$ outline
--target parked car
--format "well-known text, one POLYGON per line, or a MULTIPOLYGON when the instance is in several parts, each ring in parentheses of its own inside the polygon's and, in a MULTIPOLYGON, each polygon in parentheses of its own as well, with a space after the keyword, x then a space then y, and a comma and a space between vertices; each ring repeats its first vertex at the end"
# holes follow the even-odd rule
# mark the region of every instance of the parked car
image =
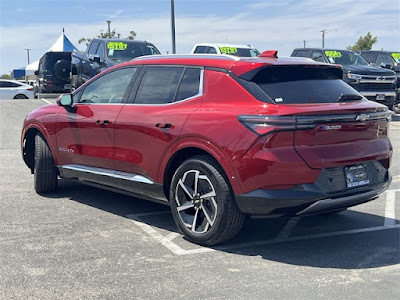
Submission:
POLYGON ((368 62, 380 67, 392 70, 396 72, 397 78, 397 99, 393 107, 393 111, 400 114, 400 52, 390 51, 371 50, 369 51, 361 51, 360 53, 368 62))
POLYGON ((34 98, 33 91, 33 87, 15 80, 1 79, 0 80, 0 99, 32 99, 34 98))
POLYGON ((37 79, 35 87, 35 95, 38 93, 60 93, 69 92, 71 87, 70 82, 71 56, 71 52, 48 52, 43 55, 39 61, 38 71, 35 71, 35 75, 37 75, 37 79))
POLYGON ((138 195, 170 205, 173 217, 179 229, 191 241, 205 245, 214 245, 234 237, 242 226, 246 215, 264 216, 305 215, 332 212, 373 200, 388 187, 390 182, 389 169, 392 152, 388 129, 391 113, 386 106, 366 99, 342 80, 343 72, 340 66, 323 64, 306 59, 291 58, 279 59, 276 51, 267 51, 255 58, 238 58, 220 55, 178 55, 143 57, 108 69, 87 82, 71 94, 60 96, 54 104, 38 108, 26 117, 23 127, 21 144, 24 161, 34 175, 34 187, 38 193, 55 192, 59 177, 72 179, 114 191, 138 195))
POLYGON ((395 72, 370 65, 360 54, 345 50, 313 48, 299 48, 294 50, 291 56, 294 57, 307 57, 319 62, 323 62, 333 64, 339 64, 343 66, 344 75, 342 79, 350 85, 369 100, 373 100, 386 105, 392 110, 396 96, 396 90, 397 78, 395 72))
POLYGON ((261 53, 257 49, 248 45, 242 45, 215 43, 200 43, 193 46, 191 53, 194 54, 225 54, 243 57, 256 57, 261 53))
POLYGON ((129 61, 140 56, 160 54, 159 50, 151 43, 145 41, 141 41, 125 39, 92 39, 87 48, 86 52, 73 52, 72 55, 71 77, 72 87, 75 89, 81 85, 81 84, 102 71, 110 67, 120 63, 129 61))

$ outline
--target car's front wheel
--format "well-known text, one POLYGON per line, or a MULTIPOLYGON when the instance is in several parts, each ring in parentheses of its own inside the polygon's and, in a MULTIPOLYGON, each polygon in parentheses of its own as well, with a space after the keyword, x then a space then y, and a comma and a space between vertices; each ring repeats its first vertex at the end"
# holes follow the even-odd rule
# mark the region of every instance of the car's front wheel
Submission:
POLYGON ((214 245, 233 238, 240 230, 243 224, 245 217, 240 211, 236 204, 233 193, 222 170, 213 159, 205 156, 198 156, 187 160, 182 163, 176 171, 172 179, 170 191, 170 203, 173 217, 175 222, 182 233, 191 241, 203 245, 214 245))
POLYGON ((14 96, 14 99, 28 99, 28 97, 26 95, 22 94, 16 94, 18 95, 14 96))
POLYGON ((35 150, 34 179, 34 187, 37 193, 41 194, 55 191, 57 187, 58 177, 57 172, 52 155, 50 151, 49 147, 44 139, 40 133, 35 136, 35 150))

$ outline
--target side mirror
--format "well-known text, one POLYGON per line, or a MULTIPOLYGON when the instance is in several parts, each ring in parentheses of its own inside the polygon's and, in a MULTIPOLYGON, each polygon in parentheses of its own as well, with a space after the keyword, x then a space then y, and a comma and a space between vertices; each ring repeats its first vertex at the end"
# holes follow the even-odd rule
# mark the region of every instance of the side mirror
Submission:
POLYGON ((38 71, 36 71, 35 70, 34 75, 38 75, 38 71))
POLYGON ((56 101, 56 103, 60 106, 67 107, 71 107, 73 105, 73 101, 72 96, 71 94, 62 94, 56 101))
POLYGON ((100 56, 96 55, 93 55, 90 59, 90 61, 95 62, 100 64, 101 62, 100 56))
POLYGON ((393 68, 392 65, 388 64, 382 62, 380 65, 382 68, 391 69, 393 68))

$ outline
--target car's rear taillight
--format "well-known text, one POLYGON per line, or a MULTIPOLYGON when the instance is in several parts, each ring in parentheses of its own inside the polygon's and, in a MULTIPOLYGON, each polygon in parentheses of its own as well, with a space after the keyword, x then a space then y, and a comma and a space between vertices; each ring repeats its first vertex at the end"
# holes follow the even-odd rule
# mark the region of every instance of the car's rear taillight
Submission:
POLYGON ((33 91, 33 88, 29 88, 26 90, 30 91, 33 91))
POLYGON ((256 115, 239 115, 238 120, 246 127, 258 135, 262 135, 278 131, 296 130, 296 118, 293 116, 278 116, 256 115))

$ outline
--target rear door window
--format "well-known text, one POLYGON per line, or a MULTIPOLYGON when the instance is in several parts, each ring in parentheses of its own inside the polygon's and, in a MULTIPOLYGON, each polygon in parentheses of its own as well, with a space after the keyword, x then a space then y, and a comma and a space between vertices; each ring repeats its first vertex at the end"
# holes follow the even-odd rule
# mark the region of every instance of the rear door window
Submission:
POLYGON ((182 67, 148 67, 145 71, 137 92, 134 103, 137 104, 164 104, 171 103, 174 101, 176 93, 177 93, 178 85, 181 79, 184 68, 182 67))
POLYGON ((210 47, 206 46, 197 46, 194 52, 195 53, 208 53, 208 48, 210 47))
POLYGON ((325 103, 337 103, 342 94, 360 96, 357 91, 347 84, 342 79, 342 70, 338 68, 315 66, 276 66, 272 67, 266 67, 262 69, 253 77, 251 81, 258 85, 276 104, 302 104, 325 103))

